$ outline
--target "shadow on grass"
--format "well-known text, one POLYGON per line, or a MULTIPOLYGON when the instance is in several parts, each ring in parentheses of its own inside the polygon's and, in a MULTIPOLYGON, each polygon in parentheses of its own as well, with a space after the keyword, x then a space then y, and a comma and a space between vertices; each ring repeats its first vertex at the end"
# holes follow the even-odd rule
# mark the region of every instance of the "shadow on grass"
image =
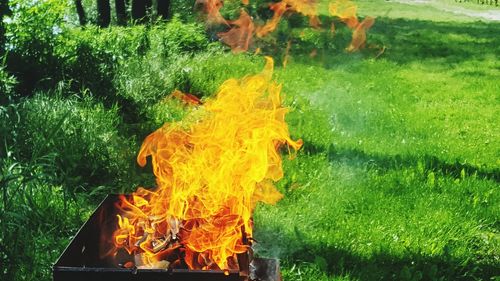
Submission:
POLYGON ((486 23, 482 22, 468 23, 438 22, 403 19, 398 19, 378 18, 377 23, 370 31, 370 36, 376 41, 381 44, 390 46, 384 58, 401 63, 408 63, 430 58, 444 58, 447 63, 456 63, 471 59, 480 60, 488 59, 488 56, 498 56, 500 53, 500 24, 496 23, 486 23))
MULTIPOLYGON (((302 262, 313 264, 321 270, 331 276, 343 276, 348 273, 354 280, 469 280, 490 280, 500 274, 500 269, 491 264, 475 260, 458 260, 450 255, 448 248, 441 255, 431 256, 426 256, 416 253, 408 252, 400 256, 379 252, 367 257, 362 257, 342 248, 321 243, 312 243, 302 238, 296 229, 295 233, 284 237, 280 235, 279 239, 268 240, 287 251, 281 256, 285 263, 298 263, 302 262), (301 241, 293 243, 290 247, 290 241, 301 241)), ((280 233, 279 229, 268 228, 264 227, 260 232, 271 233, 269 237, 280 233)), ((259 247, 266 248, 265 244, 259 247)))
POLYGON ((301 42, 302 46, 296 53, 298 61, 305 64, 320 64, 326 68, 338 68, 342 63, 351 62, 357 58, 373 58, 378 55, 382 58, 400 64, 406 64, 431 59, 441 59, 440 64, 451 65, 471 60, 481 61, 490 60, 500 57, 500 24, 495 22, 489 23, 479 21, 472 23, 450 22, 438 22, 409 19, 397 19, 378 17, 373 27, 368 33, 367 48, 361 51, 361 54, 349 54, 342 50, 349 45, 352 36, 351 31, 346 28, 339 28, 336 35, 331 39, 335 42, 330 42, 324 49, 318 50, 318 54, 327 54, 313 59, 308 56, 304 56, 304 50, 317 48, 317 46, 307 46, 307 42, 301 42), (385 51, 381 55, 379 53, 383 47, 385 51))
POLYGON ((382 155, 375 155, 369 154, 359 149, 345 148, 338 149, 331 145, 329 147, 319 146, 311 142, 304 142, 303 151, 308 154, 326 153, 330 162, 339 161, 357 163, 363 163, 371 167, 384 171, 406 167, 418 167, 420 164, 425 171, 433 171, 456 178, 460 178, 463 172, 468 176, 474 175, 479 178, 493 180, 500 183, 500 169, 486 169, 468 164, 459 162, 451 163, 442 160, 435 156, 425 155, 409 155, 405 156, 399 155, 392 156, 382 155))

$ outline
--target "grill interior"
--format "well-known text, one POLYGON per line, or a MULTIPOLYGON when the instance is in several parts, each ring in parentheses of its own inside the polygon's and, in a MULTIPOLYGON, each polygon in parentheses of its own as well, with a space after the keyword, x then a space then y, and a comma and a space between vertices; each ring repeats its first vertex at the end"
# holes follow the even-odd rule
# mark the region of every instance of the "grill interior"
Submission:
POLYGON ((115 280, 124 281, 131 280, 154 281, 162 280, 169 281, 193 280, 216 281, 221 280, 230 281, 234 280, 243 281, 255 280, 264 281, 280 281, 279 262, 274 259, 252 258, 251 253, 238 255, 239 270, 231 270, 227 276, 220 270, 213 270, 207 271, 183 269, 148 269, 122 268, 118 266, 116 260, 125 262, 134 260, 125 250, 117 252, 117 260, 108 254, 113 244, 111 240, 116 226, 116 220, 117 211, 114 206, 118 199, 118 195, 108 195, 74 237, 53 267, 53 281, 71 281, 90 280, 94 281, 115 280))

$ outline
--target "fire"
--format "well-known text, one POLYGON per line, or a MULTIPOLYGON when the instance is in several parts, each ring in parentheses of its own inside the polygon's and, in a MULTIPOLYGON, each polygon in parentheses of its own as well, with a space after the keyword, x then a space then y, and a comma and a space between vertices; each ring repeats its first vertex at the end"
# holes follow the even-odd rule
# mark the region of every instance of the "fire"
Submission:
POLYGON ((350 28, 353 29, 359 24, 357 16, 357 7, 352 1, 348 0, 338 0, 329 4, 329 11, 332 16, 337 16, 342 21, 350 28))
POLYGON ((318 28, 319 28, 320 24, 320 20, 319 22, 318 15, 317 0, 283 0, 283 2, 287 3, 293 10, 305 16, 309 17, 309 21, 311 26, 318 28))
MULTIPOLYGON (((233 21, 224 19, 220 12, 224 4, 224 0, 197 0, 195 4, 202 5, 207 18, 207 23, 211 25, 218 23, 233 27, 226 32, 218 33, 220 40, 230 47, 235 53, 248 51, 254 36, 261 38, 267 36, 275 30, 282 19, 287 12, 300 14, 308 17, 310 26, 318 29, 322 26, 318 16, 318 0, 283 0, 269 4, 269 8, 273 13, 273 17, 262 25, 255 25, 252 17, 242 8, 239 18, 233 21)), ((350 0, 336 0, 329 3, 329 12, 331 16, 337 17, 351 29, 353 30, 353 38, 351 44, 345 49, 351 53, 364 47, 366 39, 366 31, 374 24, 374 18, 367 18, 360 23, 357 16, 357 6, 350 0)), ((242 0, 241 3, 245 6, 249 6, 250 0, 242 0)), ((332 22, 330 30, 333 34, 335 31, 335 26, 332 22)))
POLYGON ((226 32, 220 33, 218 35, 223 42, 229 46, 235 53, 247 51, 251 43, 252 38, 255 27, 252 18, 243 10, 241 10, 240 18, 234 21, 230 21, 229 24, 233 25, 232 29, 226 32))
POLYGON ((206 19, 207 23, 212 24, 223 24, 227 25, 226 21, 220 13, 220 10, 223 6, 223 0, 196 0, 195 5, 201 5, 207 18, 206 19))
POLYGON ((281 20, 282 16, 286 12, 287 8, 287 4, 284 2, 278 2, 271 5, 270 4, 270 8, 274 13, 272 19, 268 20, 264 26, 261 26, 257 28, 257 30, 256 35, 259 37, 263 37, 274 31, 281 20))
POLYGON ((226 270, 238 268, 236 255, 247 251, 249 246, 244 240, 252 237, 252 214, 258 202, 273 204, 282 198, 281 194, 272 184, 283 177, 282 162, 279 150, 284 146, 296 152, 303 142, 291 140, 285 119, 288 109, 282 106, 281 95, 281 86, 272 81, 273 63, 271 58, 266 57, 267 62, 263 72, 237 80, 232 78, 221 85, 215 98, 208 100, 188 116, 189 124, 179 123, 166 124, 146 138, 137 157, 138 164, 144 167, 150 155, 157 186, 155 190, 140 188, 130 197, 122 197, 118 205, 121 213, 118 217, 118 228, 113 235, 116 248, 123 248, 136 256, 136 264, 157 267, 174 267, 184 265, 191 269, 219 269, 226 270))
POLYGON ((191 105, 195 106, 197 105, 201 105, 202 103, 200 99, 194 95, 188 93, 184 93, 178 90, 175 90, 170 96, 170 97, 175 98, 181 101, 185 104, 187 105, 191 105))
POLYGON ((346 50, 350 52, 352 52, 357 51, 365 46, 366 40, 366 31, 372 27, 374 23, 375 19, 371 17, 366 17, 362 22, 358 24, 354 30, 352 38, 352 40, 349 46, 346 50))
MULTIPOLYGON (((348 28, 352 29, 353 31, 352 39, 350 45, 345 49, 351 53, 357 51, 365 46, 366 40, 366 33, 373 25, 376 20, 372 17, 367 17, 360 23, 357 16, 357 7, 352 1, 348 0, 338 0, 329 4, 329 11, 332 16, 336 16, 348 26, 348 28)), ((333 22, 332 24, 332 33, 335 29, 333 22)))

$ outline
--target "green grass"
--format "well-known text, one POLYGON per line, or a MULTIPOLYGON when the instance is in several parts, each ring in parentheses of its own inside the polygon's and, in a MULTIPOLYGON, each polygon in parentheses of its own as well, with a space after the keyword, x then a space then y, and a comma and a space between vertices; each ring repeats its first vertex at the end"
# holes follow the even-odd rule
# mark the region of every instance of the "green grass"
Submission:
POLYGON ((478 14, 485 11, 494 10, 499 11, 500 8, 488 5, 478 5, 474 3, 457 3, 453 0, 432 0, 426 3, 410 3, 413 1, 400 1, 386 1, 385 3, 381 3, 381 1, 373 1, 363 0, 355 2, 359 4, 359 15, 368 16, 414 19, 419 20, 457 22, 469 22, 485 20, 478 14), (469 13, 464 14, 464 11, 469 13))
MULTIPOLYGON (((326 50, 320 60, 312 60, 291 49, 291 62, 286 69, 277 69, 276 78, 283 83, 288 102, 295 109, 288 118, 292 133, 305 141, 304 149, 296 159, 286 163, 285 178, 280 185, 286 197, 276 206, 261 206, 255 216, 259 255, 282 257, 285 280, 491 280, 500 275, 499 265, 500 239, 499 233, 500 205, 499 187, 500 149, 499 117, 500 37, 500 24, 450 22, 445 14, 432 21, 434 10, 422 11, 412 6, 406 11, 399 11, 396 17, 380 17, 370 33, 371 42, 388 47, 384 54, 375 59, 376 50, 369 50, 354 56, 326 50), (407 11, 425 19, 397 19, 406 16, 407 11)), ((378 9, 390 7, 377 1, 378 9)))

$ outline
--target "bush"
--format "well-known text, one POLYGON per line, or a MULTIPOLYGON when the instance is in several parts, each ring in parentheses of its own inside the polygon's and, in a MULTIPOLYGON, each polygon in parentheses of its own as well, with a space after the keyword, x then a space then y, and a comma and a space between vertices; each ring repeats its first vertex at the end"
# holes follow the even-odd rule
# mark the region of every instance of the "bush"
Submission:
POLYGON ((193 13, 193 8, 195 4, 196 0, 171 0, 171 13, 175 13, 178 14, 181 19, 187 21, 193 21, 195 17, 193 13))
POLYGON ((60 94, 39 94, 25 101, 20 105, 21 125, 23 129, 18 141, 23 140, 21 153, 24 159, 34 159, 49 154, 53 154, 60 181, 72 192, 79 187, 87 188, 107 184, 117 184, 122 179, 127 178, 133 164, 133 155, 132 142, 120 135, 118 127, 121 122, 117 106, 107 109, 100 103, 95 103, 89 96, 82 98, 75 97, 63 99, 60 94))
POLYGON ((166 57, 170 57, 186 53, 190 54, 201 51, 206 50, 208 44, 208 40, 205 34, 204 28, 201 24, 193 23, 188 23, 182 22, 178 15, 175 15, 169 23, 156 25, 149 30, 149 36, 152 44, 151 51, 159 55, 163 55, 166 57))
POLYGON ((55 54, 55 48, 59 43, 59 35, 64 32, 64 15, 67 8, 67 2, 62 0, 31 1, 21 0, 12 0, 10 4, 12 11, 12 16, 8 17, 6 28, 6 32, 9 70, 19 76, 21 91, 25 94, 30 93, 36 87, 49 87, 54 85, 58 80, 58 75, 60 72, 60 64, 55 54))
POLYGON ((166 123, 170 123, 174 122, 181 121, 188 111, 185 106, 180 101, 166 97, 159 102, 153 105, 148 107, 146 113, 145 112, 146 117, 149 122, 148 131, 151 132, 157 129, 166 123))
POLYGON ((176 89, 190 91, 188 76, 189 68, 194 53, 205 51, 210 47, 202 26, 195 24, 183 24, 178 17, 174 17, 170 23, 157 25, 146 32, 150 48, 143 56, 132 56, 121 61, 119 65, 117 74, 114 80, 114 86, 117 90, 118 99, 122 100, 123 108, 131 118, 130 122, 137 122, 143 117, 148 109, 176 89))
POLYGON ((13 96, 15 96, 15 91, 14 91, 16 84, 17 86, 17 81, 14 76, 10 75, 5 69, 3 66, 0 66, 0 105, 4 105, 8 103, 8 102, 12 100, 13 96))
POLYGON ((147 29, 143 26, 138 26, 127 28, 118 27, 114 28, 101 29, 97 27, 90 26, 83 30, 74 29, 65 33, 63 39, 56 49, 58 59, 62 65, 62 79, 72 81, 72 90, 77 91, 84 89, 88 89, 95 95, 109 104, 118 101, 116 97, 116 91, 112 82, 118 68, 119 62, 129 58, 144 55, 149 48, 149 41, 147 29))

